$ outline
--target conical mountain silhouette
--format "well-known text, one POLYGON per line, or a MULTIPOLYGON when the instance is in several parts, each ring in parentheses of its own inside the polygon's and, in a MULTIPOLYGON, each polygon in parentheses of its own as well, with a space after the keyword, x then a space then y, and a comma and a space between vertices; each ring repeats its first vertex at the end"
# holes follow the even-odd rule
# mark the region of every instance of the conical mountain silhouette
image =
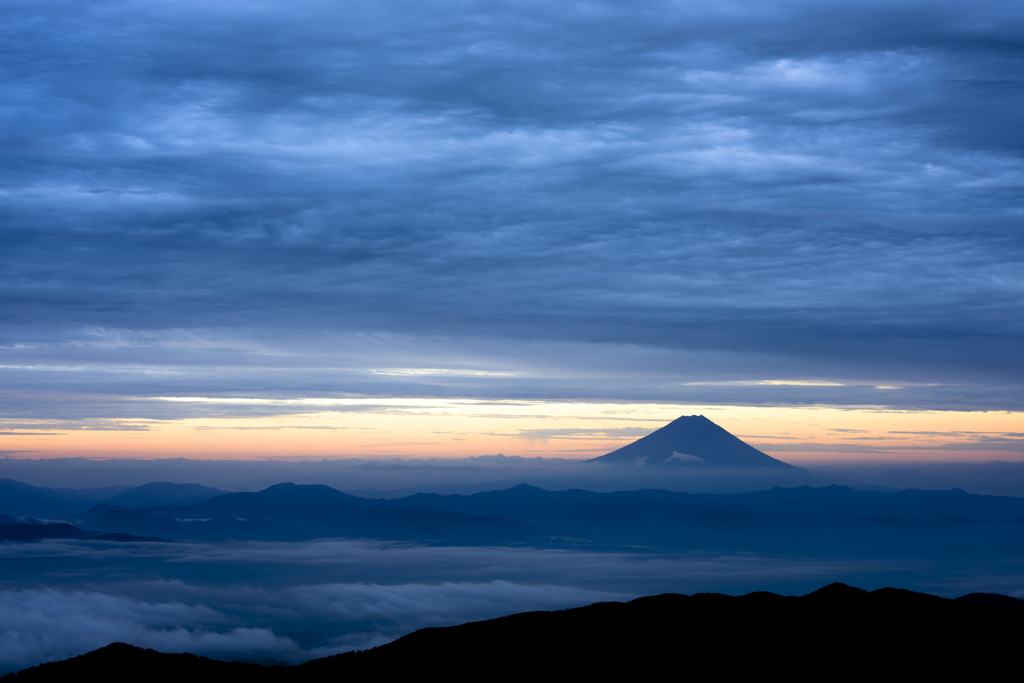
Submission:
POLYGON ((592 460, 598 462, 638 465, 673 466, 683 465, 720 467, 795 468, 760 451, 741 440, 702 415, 681 417, 652 433, 624 447, 592 460))

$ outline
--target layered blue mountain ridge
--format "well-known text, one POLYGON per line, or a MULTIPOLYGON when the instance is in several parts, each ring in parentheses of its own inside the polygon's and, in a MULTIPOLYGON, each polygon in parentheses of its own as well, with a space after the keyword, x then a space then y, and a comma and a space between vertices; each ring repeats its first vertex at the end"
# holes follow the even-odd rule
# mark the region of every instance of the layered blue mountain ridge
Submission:
POLYGON ((94 539, 100 534, 133 534, 135 540, 219 541, 226 540, 297 541, 319 538, 367 538, 455 545, 496 545, 517 544, 615 549, 640 546, 670 550, 702 549, 830 553, 907 557, 956 556, 965 552, 1011 557, 1024 554, 1024 498, 975 495, 960 490, 876 492, 841 486, 782 488, 734 494, 695 494, 652 489, 603 493, 580 490, 550 491, 527 485, 469 495, 418 494, 396 499, 362 499, 322 485, 282 483, 257 492, 224 493, 197 504, 129 508, 105 503, 64 518, 61 524, 42 525, 30 518, 0 517, 0 540, 25 541, 49 538, 94 539))

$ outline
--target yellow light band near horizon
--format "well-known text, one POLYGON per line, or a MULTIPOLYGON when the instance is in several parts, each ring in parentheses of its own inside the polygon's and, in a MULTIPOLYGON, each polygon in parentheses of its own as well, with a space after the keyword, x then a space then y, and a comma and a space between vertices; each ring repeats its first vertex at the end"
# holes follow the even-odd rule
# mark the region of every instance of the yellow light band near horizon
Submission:
POLYGON ((170 457, 241 459, 352 457, 464 457, 499 453, 531 457, 591 458, 622 446, 682 415, 702 414, 749 443, 782 460, 793 463, 831 461, 957 461, 1024 460, 1024 414, 1005 412, 903 411, 872 408, 716 406, 673 404, 615 403, 553 401, 387 398, 305 398, 293 399, 162 397, 139 400, 189 405, 191 414, 208 405, 212 416, 167 420, 113 419, 79 421, 19 420, 16 427, 0 427, 0 449, 13 457, 161 458, 170 457), (245 409, 260 410, 260 416, 244 416, 245 409), (231 417, 214 417, 225 409, 233 411, 231 417))

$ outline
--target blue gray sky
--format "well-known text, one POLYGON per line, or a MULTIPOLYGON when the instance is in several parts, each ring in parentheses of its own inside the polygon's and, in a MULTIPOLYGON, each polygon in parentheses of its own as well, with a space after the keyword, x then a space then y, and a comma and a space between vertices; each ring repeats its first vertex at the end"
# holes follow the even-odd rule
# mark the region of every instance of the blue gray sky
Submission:
POLYGON ((906 409, 1017 410, 1024 408, 1023 129, 1024 15, 1018 2, 443 2, 33 2, 4 2, 0 95, 0 323, 0 412, 7 420, 181 416, 196 408, 132 401, 145 396, 454 396, 780 405, 883 405, 906 409))

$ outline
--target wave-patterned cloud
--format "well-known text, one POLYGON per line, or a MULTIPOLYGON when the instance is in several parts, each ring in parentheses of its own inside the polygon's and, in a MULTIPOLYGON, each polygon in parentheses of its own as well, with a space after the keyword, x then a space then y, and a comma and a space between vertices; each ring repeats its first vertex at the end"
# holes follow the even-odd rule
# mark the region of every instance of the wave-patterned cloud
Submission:
POLYGON ((12 412, 70 414, 86 392, 100 414, 110 397, 244 392, 309 395, 325 392, 624 399, 923 407, 1020 408, 1021 188, 1021 15, 1015 2, 746 2, 714 5, 657 1, 558 5, 513 2, 239 3, 50 2, 9 3, 0 24, 6 39, 0 118, 5 162, 0 183, 4 284, 0 362, 12 412), (730 386, 734 380, 833 380, 824 384, 730 386))

